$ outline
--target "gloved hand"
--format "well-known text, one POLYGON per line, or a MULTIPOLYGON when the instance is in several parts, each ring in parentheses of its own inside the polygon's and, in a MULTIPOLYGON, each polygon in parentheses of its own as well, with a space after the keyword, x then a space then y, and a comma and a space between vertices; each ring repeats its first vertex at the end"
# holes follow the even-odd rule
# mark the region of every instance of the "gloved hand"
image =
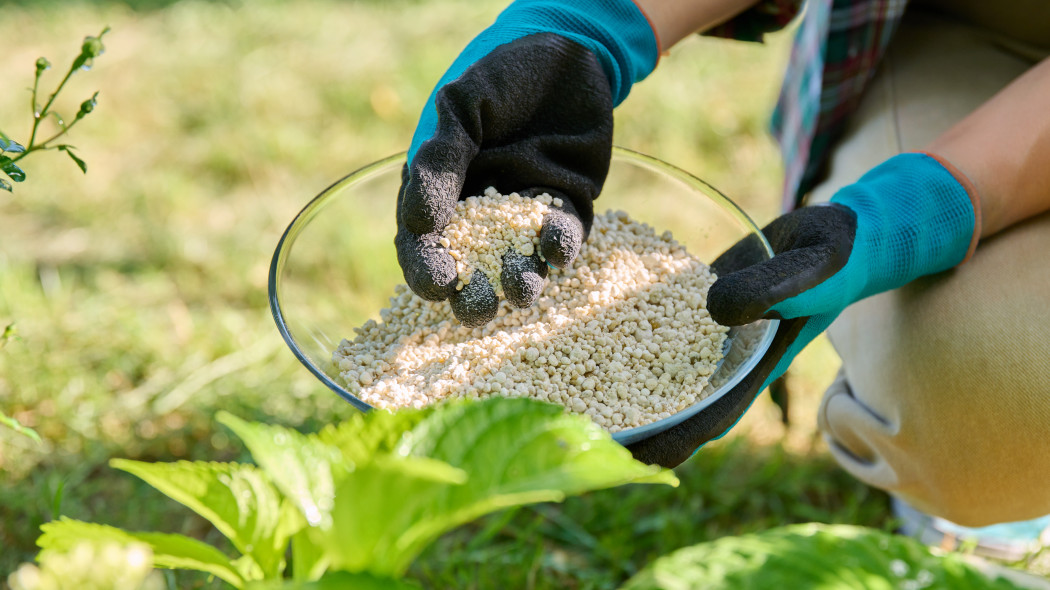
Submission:
POLYGON ((845 307, 863 298, 901 286, 921 276, 953 268, 972 252, 980 233, 978 196, 963 175, 928 154, 907 153, 892 157, 834 195, 829 204, 801 208, 776 219, 762 230, 776 255, 760 263, 760 245, 756 239, 744 239, 719 257, 712 265, 719 278, 708 292, 708 307, 714 320, 724 325, 743 325, 762 318, 782 320, 771 346, 757 365, 739 384, 703 412, 669 430, 628 446, 637 459, 672 467, 684 461, 708 441, 722 437, 736 423, 762 390, 784 373, 797 354, 832 323, 845 307))
POLYGON ((410 148, 398 198, 396 249, 407 284, 418 295, 433 302, 448 298, 458 319, 469 327, 481 326, 496 315, 498 300, 483 273, 474 273, 471 283, 458 292, 455 260, 436 241, 452 216, 456 201, 493 186, 503 193, 517 192, 525 196, 549 193, 565 203, 544 218, 538 254, 526 258, 511 252, 500 277, 508 300, 519 308, 531 305, 539 295, 548 268, 540 256, 553 266, 566 267, 575 259, 593 220, 592 200, 599 194, 608 171, 612 144, 612 108, 626 97, 633 82, 644 78, 655 66, 658 47, 647 19, 630 0, 517 0, 468 46, 441 79, 423 111, 410 148))

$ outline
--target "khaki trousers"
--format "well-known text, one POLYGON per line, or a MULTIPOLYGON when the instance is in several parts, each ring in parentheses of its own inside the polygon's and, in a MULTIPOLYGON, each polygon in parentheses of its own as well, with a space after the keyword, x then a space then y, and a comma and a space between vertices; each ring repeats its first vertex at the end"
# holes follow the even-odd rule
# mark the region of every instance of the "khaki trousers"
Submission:
MULTIPOLYGON (((983 241, 972 259, 960 267, 850 305, 827 332, 843 363, 842 373, 825 394, 817 421, 837 461, 859 480, 892 493, 924 511, 970 527, 1029 519, 1050 513, 1050 262, 1050 214, 1044 214, 983 241)), ((809 203, 827 201, 836 190, 896 153, 919 149, 1034 64, 1031 54, 1025 55, 980 30, 930 13, 908 12, 881 68, 832 160, 829 179, 811 193, 809 203)))

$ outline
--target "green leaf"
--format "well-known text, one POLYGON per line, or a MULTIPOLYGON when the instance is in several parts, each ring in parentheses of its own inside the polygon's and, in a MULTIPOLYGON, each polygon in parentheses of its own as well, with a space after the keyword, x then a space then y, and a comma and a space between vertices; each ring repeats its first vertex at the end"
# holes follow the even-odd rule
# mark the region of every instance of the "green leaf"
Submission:
POLYGON ((474 403, 457 402, 437 406, 410 431, 402 435, 393 453, 349 473, 338 489, 332 527, 324 542, 335 569, 400 576, 419 552, 440 535, 453 528, 485 514, 516 505, 547 501, 561 501, 568 495, 634 482, 678 484, 672 472, 635 461, 628 451, 587 418, 567 414, 560 407, 531 400, 498 398, 474 403), (470 474, 464 486, 449 478, 443 479, 407 459, 423 457, 446 464, 470 474))
POLYGON ((17 142, 8 138, 7 136, 0 133, 0 152, 17 153, 25 153, 25 147, 17 142))
POLYGON ((3 411, 0 411, 0 424, 8 427, 17 433, 24 435, 38 443, 42 442, 41 438, 37 432, 30 428, 24 426, 15 419, 6 415, 3 411))
POLYGON ((81 170, 85 175, 87 172, 87 166, 85 162, 80 158, 74 154, 72 150, 74 146, 66 145, 57 146, 58 149, 65 152, 75 163, 81 170))
POLYGON ((294 430, 280 426, 246 422, 226 412, 219 412, 217 420, 232 430, 247 446, 255 461, 267 474, 276 487, 300 510, 308 525, 325 528, 331 524, 331 509, 334 504, 336 483, 353 465, 345 460, 339 449, 320 440, 315 436, 304 435, 294 430))
POLYGON ((9 192, 13 192, 13 186, 9 183, 6 181, 2 179, 0 179, 0 188, 9 192))
POLYGON ((379 577, 368 573, 330 572, 315 581, 279 581, 257 582, 252 583, 247 586, 247 590, 420 590, 420 585, 386 577, 379 577))
POLYGON ((284 556, 290 537, 304 524, 300 516, 283 498, 264 473, 252 465, 182 461, 173 463, 150 463, 119 459, 110 460, 110 466, 133 474, 176 501, 181 503, 208 520, 233 543, 242 554, 250 556, 265 577, 278 577, 284 570, 284 556))
POLYGON ((69 551, 78 541, 114 541, 122 543, 142 542, 149 546, 153 553, 153 566, 161 568, 188 569, 206 572, 215 576, 238 588, 243 588, 245 581, 229 558, 212 546, 183 535, 125 531, 115 527, 84 522, 63 517, 57 521, 52 521, 41 526, 42 534, 36 541, 41 550, 69 551))
POLYGON ((294 580, 304 581, 317 579, 328 569, 329 562, 324 550, 313 541, 313 529, 305 528, 293 535, 291 542, 293 571, 292 576, 294 580))
POLYGON ((23 182, 26 177, 25 172, 17 165, 11 162, 9 158, 0 158, 0 167, 10 178, 16 182, 23 182))
POLYGON ((658 559, 622 586, 621 590, 683 589, 696 588, 710 589, 821 588, 875 590, 904 588, 1005 589, 1020 588, 1004 578, 990 579, 965 561, 962 555, 954 553, 941 557, 914 539, 857 526, 810 523, 776 528, 754 534, 723 538, 679 550, 658 559))
POLYGON ((405 409, 394 413, 383 410, 377 410, 366 413, 359 413, 340 423, 326 426, 318 435, 319 440, 339 448, 347 459, 355 463, 362 463, 370 461, 378 454, 388 454, 394 451, 404 435, 434 411, 432 407, 423 409, 405 409))

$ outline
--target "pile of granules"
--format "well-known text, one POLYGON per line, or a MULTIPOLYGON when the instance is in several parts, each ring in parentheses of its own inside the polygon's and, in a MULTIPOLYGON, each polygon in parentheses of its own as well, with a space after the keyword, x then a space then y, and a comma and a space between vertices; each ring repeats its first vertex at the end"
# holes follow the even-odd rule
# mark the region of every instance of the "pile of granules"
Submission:
MULTIPOLYGON (((501 300, 495 320, 473 329, 462 326, 454 317, 447 301, 428 303, 400 284, 378 323, 369 319, 351 342, 344 340, 332 355, 349 392, 378 408, 422 407, 448 397, 526 396, 563 405, 573 412, 586 414, 610 432, 635 427, 667 417, 697 402, 712 389, 705 388, 722 355, 722 347, 728 328, 714 323, 706 309, 706 294, 716 277, 706 265, 691 255, 666 232, 658 236, 650 226, 632 221, 624 212, 610 212, 595 217, 592 231, 577 260, 567 269, 552 270, 545 290, 534 306, 520 310, 501 300)), ((482 197, 476 207, 486 206, 482 197)))
POLYGON ((503 253, 512 249, 525 256, 531 256, 539 249, 539 238, 544 216, 552 206, 561 207, 562 200, 545 193, 532 198, 521 197, 517 192, 506 195, 499 194, 494 187, 489 187, 481 197, 473 196, 457 202, 453 217, 443 231, 439 242, 456 261, 459 280, 457 290, 470 283, 474 270, 480 270, 485 274, 497 296, 503 298, 501 279, 503 253))

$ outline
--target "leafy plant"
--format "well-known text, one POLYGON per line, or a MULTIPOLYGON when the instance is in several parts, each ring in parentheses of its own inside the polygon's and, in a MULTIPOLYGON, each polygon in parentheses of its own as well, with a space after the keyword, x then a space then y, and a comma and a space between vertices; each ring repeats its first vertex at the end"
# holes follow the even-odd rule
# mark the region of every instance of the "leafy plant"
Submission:
MULTIPOLYGON (((82 44, 80 53, 72 62, 70 68, 42 106, 38 100, 39 85, 44 72, 51 68, 51 62, 45 57, 38 58, 35 63, 35 73, 30 104, 33 121, 29 139, 24 145, 12 139, 0 130, 0 168, 13 182, 23 182, 27 175, 18 163, 34 152, 50 150, 64 151, 85 174, 87 169, 86 163, 73 152, 75 146, 57 142, 96 107, 99 92, 95 92, 91 97, 81 103, 72 121, 68 123, 54 108, 55 101, 71 77, 78 71, 91 69, 95 59, 104 53, 103 36, 110 30, 107 26, 98 36, 86 36, 82 44), (56 133, 45 139, 38 141, 42 123, 49 117, 53 118, 59 129, 56 133)), ((0 188, 13 193, 13 185, 0 177, 0 188)))
POLYGON ((155 567, 193 569, 207 572, 238 588, 396 588, 412 560, 430 543, 450 529, 491 512, 523 504, 562 500, 568 496, 628 483, 679 483, 672 472, 634 461, 629 452, 585 417, 570 415, 557 406, 531 400, 498 398, 479 402, 453 402, 426 409, 390 413, 375 411, 309 435, 275 425, 246 422, 224 412, 217 418, 241 438, 258 464, 191 462, 157 463, 113 459, 111 466, 131 473, 211 521, 242 555, 232 559, 212 546, 182 535, 136 532, 64 518, 44 525, 38 544, 44 551, 64 550, 83 540, 144 543, 151 548, 155 567), (288 546, 291 550, 291 581, 284 581, 288 546))
POLYGON ((1005 578, 992 579, 965 561, 962 554, 934 555, 931 550, 914 539, 863 527, 810 523, 776 528, 753 534, 727 537, 679 550, 658 559, 624 585, 620 590, 643 590, 700 588, 709 589, 823 588, 873 590, 944 588, 963 590, 1020 588, 1005 578))

